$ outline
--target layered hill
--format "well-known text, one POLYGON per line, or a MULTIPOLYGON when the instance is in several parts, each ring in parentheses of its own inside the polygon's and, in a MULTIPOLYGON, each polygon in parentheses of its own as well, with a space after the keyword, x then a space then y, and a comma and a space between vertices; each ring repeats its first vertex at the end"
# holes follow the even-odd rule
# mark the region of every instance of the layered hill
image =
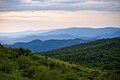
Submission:
POLYGON ((40 31, 28 31, 16 33, 0 33, 0 42, 4 44, 11 44, 19 42, 28 42, 38 39, 44 41, 44 40, 57 39, 61 40, 64 39, 72 39, 79 38, 85 40, 94 40, 103 38, 107 38, 120 37, 119 34, 120 36, 120 28, 109 27, 103 28, 81 28, 73 27, 71 28, 58 29, 54 30, 40 31))
POLYGON ((93 79, 100 80, 108 80, 112 79, 111 74, 112 73, 108 73, 105 71, 99 71, 101 70, 87 68, 83 66, 74 64, 70 64, 70 63, 51 58, 38 55, 34 54, 32 54, 30 50, 21 48, 17 49, 10 48, 6 48, 1 45, 0 46, 0 80, 95 80, 93 79))
POLYGON ((10 45, 5 45, 8 47, 18 48, 22 47, 23 48, 27 48, 33 51, 34 52, 43 52, 56 49, 69 46, 81 43, 86 42, 86 41, 81 39, 75 38, 77 39, 73 39, 59 40, 53 40, 55 39, 43 41, 36 39, 38 40, 29 41, 31 42, 23 43, 21 42, 10 45))
POLYGON ((59 49, 57 50, 49 51, 45 53, 42 53, 42 55, 53 57, 58 59, 74 63, 85 65, 88 67, 96 67, 100 69, 106 69, 111 70, 118 69, 116 70, 120 69, 120 62, 119 64, 120 60, 120 39, 119 37, 117 38, 106 39, 102 39, 95 41, 91 42, 83 43, 76 45, 64 48, 59 49))
POLYGON ((27 36, 20 38, 22 37, 16 38, 2 37, 0 37, 0 41, 7 44, 11 44, 19 42, 25 42, 23 43, 28 42, 38 39, 39 40, 45 41, 46 40, 55 39, 59 40, 66 39, 75 39, 76 37, 66 34, 62 34, 58 35, 54 34, 56 35, 45 35, 47 36, 41 35, 42 36, 38 35, 31 35, 27 36))
POLYGON ((120 38, 113 38, 111 39, 104 39, 86 43, 81 43, 81 44, 56 50, 51 51, 44 53, 38 53, 43 55, 34 54, 29 50, 28 49, 18 48, 19 49, 13 48, 5 48, 4 46, 0 45, 0 80, 119 80, 120 78, 120 62, 120 38), (54 57, 55 58, 50 58, 50 57, 54 57), (41 56, 44 55, 46 56, 41 56))

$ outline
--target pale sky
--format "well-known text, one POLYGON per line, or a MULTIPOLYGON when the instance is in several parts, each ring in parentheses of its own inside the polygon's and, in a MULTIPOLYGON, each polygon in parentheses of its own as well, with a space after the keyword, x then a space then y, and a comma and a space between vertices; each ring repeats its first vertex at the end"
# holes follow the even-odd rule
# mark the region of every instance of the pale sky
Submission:
POLYGON ((120 0, 80 0, 0 0, 0 32, 15 32, 31 30, 36 30, 55 29, 62 28, 75 27, 115 27, 120 27, 120 0))

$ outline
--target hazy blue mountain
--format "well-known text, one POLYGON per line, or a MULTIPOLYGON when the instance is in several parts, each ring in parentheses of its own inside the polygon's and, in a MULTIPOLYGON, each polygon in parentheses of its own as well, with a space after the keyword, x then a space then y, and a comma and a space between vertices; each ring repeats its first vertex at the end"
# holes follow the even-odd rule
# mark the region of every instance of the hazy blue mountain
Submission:
POLYGON ((120 37, 120 31, 115 32, 110 34, 106 34, 98 35, 102 38, 109 38, 116 37, 120 37))
POLYGON ((0 42, 1 44, 10 43, 9 40, 10 40, 14 39, 10 37, 0 37, 0 42))
POLYGON ((54 35, 40 36, 35 36, 37 35, 33 36, 34 35, 30 36, 29 36, 21 38, 15 38, 7 40, 3 40, 0 42, 3 42, 5 44, 11 44, 19 42, 28 42, 38 39, 44 41, 45 40, 56 39, 60 40, 65 39, 73 39, 78 38, 67 34, 61 34, 59 35, 54 35))
MULTIPOLYGON (((8 39, 0 40, 0 42, 1 42, 5 44, 11 44, 19 42, 27 42, 32 41, 36 39, 43 40, 58 39, 58 40, 67 39, 72 39, 79 38, 85 40, 90 40, 90 41, 99 39, 104 38, 108 38, 119 37, 120 28, 107 27, 105 28, 77 28, 75 27, 71 28, 60 29, 49 31, 43 33, 42 31, 38 31, 34 32, 32 30, 30 34, 30 31, 28 31, 29 35, 25 34, 23 35, 25 36, 19 36, 16 38, 17 37, 8 39), (25 35, 27 35, 26 37, 25 35)), ((21 34, 26 33, 24 31, 23 33, 21 33, 21 34)))
POLYGON ((11 38, 9 37, 0 37, 0 41, 6 40, 11 38))
POLYGON ((60 29, 51 31, 44 33, 38 34, 41 35, 54 35, 54 34, 58 35, 62 33, 62 34, 66 34, 81 38, 82 37, 95 37, 101 34, 110 34, 115 32, 120 31, 120 28, 107 27, 105 28, 78 28, 74 27, 72 28, 60 29))
POLYGON ((58 39, 60 40, 61 39, 74 39, 76 37, 66 34, 61 34, 59 35, 53 35, 41 36, 29 36, 22 38, 21 38, 17 41, 21 42, 30 41, 31 39, 31 41, 36 39, 43 40, 58 39))
MULTIPOLYGON (((13 32, 3 33, 0 33, 0 42, 3 44, 11 44, 17 42, 17 39, 19 43, 19 39, 29 36, 33 36, 37 34, 43 33, 51 30, 31 30, 29 31, 13 32)), ((30 41, 32 41, 31 39, 30 41)), ((34 40, 35 40, 35 39, 34 38, 34 40)))
POLYGON ((26 31, 16 32, 12 32, 4 33, 0 33, 0 37, 20 37, 18 38, 23 37, 33 35, 34 35, 46 32, 51 31, 49 30, 28 30, 30 31, 26 31))
POLYGON ((7 47, 20 48, 20 47, 27 48, 33 51, 34 52, 42 52, 56 49, 64 47, 73 45, 85 42, 85 41, 77 38, 76 39, 72 39, 62 40, 53 40, 55 39, 43 41, 36 39, 36 40, 25 43, 20 42, 10 45, 6 45, 7 47))

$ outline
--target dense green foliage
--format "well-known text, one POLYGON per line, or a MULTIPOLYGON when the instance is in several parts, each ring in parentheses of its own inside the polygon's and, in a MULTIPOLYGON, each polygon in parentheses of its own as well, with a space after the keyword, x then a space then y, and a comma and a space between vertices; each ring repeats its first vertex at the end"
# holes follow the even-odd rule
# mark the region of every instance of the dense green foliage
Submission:
POLYGON ((48 53, 44 53, 43 55, 55 57, 60 59, 61 60, 77 63, 81 64, 86 65, 89 67, 98 67, 104 69, 111 69, 109 70, 116 69, 120 69, 120 62, 119 64, 120 60, 120 38, 114 38, 112 39, 104 39, 91 42, 85 43, 84 43, 77 45, 69 47, 56 50, 47 52, 48 53))
MULTIPOLYGON (((17 49, 10 48, 6 48, 1 45, 0 46, 0 80, 94 80, 99 80, 107 79, 109 80, 110 77, 108 73, 104 71, 105 72, 100 71, 96 69, 92 69, 81 66, 80 65, 70 64, 67 62, 62 61, 54 59, 47 57, 42 56, 34 54, 32 54, 30 50, 21 48, 17 49)), ((109 72, 110 74, 112 73, 110 72, 109 72)))
POLYGON ((89 68, 96 68, 102 70, 111 71, 116 72, 116 77, 120 76, 120 49, 120 38, 113 38, 111 39, 103 39, 91 42, 85 43, 84 43, 77 45, 69 47, 63 48, 56 50, 50 51, 45 53, 41 53, 42 55, 47 56, 53 57, 61 60, 70 62, 71 63, 79 64, 87 66, 89 68))
POLYGON ((6 48, 1 45, 0 46, 0 80, 119 80, 120 78, 120 58, 119 60, 120 54, 120 49, 119 51, 120 45, 120 38, 114 38, 112 39, 108 39, 95 41, 93 42, 85 43, 78 45, 70 47, 60 49, 53 51, 52 51, 45 53, 41 53, 45 55, 45 56, 42 56, 37 54, 33 54, 30 50, 21 48, 16 49, 14 48, 6 48), (61 60, 56 59, 48 57, 47 56, 50 56, 61 59, 61 60), (63 60, 65 61, 60 61, 63 60), (66 61, 68 62, 63 62, 66 61))

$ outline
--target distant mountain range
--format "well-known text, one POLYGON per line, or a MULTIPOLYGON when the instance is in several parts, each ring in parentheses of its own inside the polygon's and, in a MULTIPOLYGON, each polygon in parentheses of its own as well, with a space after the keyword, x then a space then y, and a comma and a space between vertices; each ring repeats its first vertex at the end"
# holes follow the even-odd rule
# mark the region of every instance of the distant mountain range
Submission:
POLYGON ((98 35, 102 38, 111 38, 116 37, 120 37, 120 31, 115 32, 110 34, 106 34, 98 35))
POLYGON ((40 36, 36 35, 32 36, 29 36, 21 38, 13 38, 12 40, 12 38, 8 40, 6 38, 6 41, 4 37, 3 39, 3 42, 6 43, 11 43, 9 44, 20 42, 28 42, 38 39, 43 41, 52 39, 56 39, 60 40, 65 39, 75 39, 76 37, 66 34, 62 34, 58 35, 54 35, 40 36))
POLYGON ((83 37, 95 37, 101 34, 110 34, 115 32, 120 31, 120 28, 107 27, 105 28, 78 28, 74 27, 72 28, 60 29, 51 31, 44 33, 38 34, 41 35, 55 35, 56 34, 57 35, 62 34, 66 34, 71 35, 76 37, 80 37, 78 38, 83 37))
POLYGON ((0 37, 17 37, 18 38, 27 36, 34 35, 46 32, 51 31, 49 30, 30 30, 28 31, 15 32, 11 32, 5 33, 0 33, 0 37))
POLYGON ((21 48, 19 47, 26 48, 27 48, 33 51, 34 52, 43 52, 56 49, 69 46, 77 44, 86 42, 86 41, 76 38, 77 39, 73 39, 61 40, 49 40, 43 41, 36 39, 38 40, 34 40, 26 43, 19 42, 11 45, 6 45, 6 47, 21 48))
MULTIPOLYGON (((72 27, 74 28, 70 28, 60 29, 43 32, 44 31, 38 31, 34 32, 36 31, 31 31, 31 34, 30 31, 25 33, 26 32, 21 33, 18 33, 20 34, 16 37, 10 37, 12 36, 7 37, 3 36, 5 37, 0 37, 0 42, 4 44, 11 44, 19 42, 29 42, 37 39, 45 41, 44 40, 56 39, 60 40, 65 39, 72 39, 79 38, 85 40, 95 40, 105 38, 107 38, 120 37, 120 28, 107 27, 105 28, 80 28, 72 27), (24 35, 22 34, 24 33, 24 35), (20 35, 21 34, 23 35, 20 35), (28 34, 30 35, 27 35, 28 34)), ((4 35, 2 34, 0 34, 0 35, 4 35)))

